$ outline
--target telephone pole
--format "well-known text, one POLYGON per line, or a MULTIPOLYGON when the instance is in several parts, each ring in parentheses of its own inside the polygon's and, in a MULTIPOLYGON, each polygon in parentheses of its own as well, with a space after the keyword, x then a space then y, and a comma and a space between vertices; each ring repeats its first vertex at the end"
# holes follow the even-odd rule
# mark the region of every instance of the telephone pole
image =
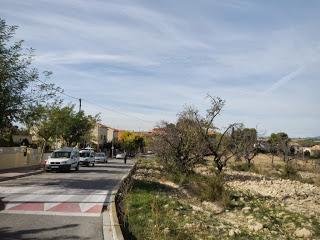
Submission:
POLYGON ((79 99, 79 112, 81 112, 81 105, 82 101, 80 97, 79 99))

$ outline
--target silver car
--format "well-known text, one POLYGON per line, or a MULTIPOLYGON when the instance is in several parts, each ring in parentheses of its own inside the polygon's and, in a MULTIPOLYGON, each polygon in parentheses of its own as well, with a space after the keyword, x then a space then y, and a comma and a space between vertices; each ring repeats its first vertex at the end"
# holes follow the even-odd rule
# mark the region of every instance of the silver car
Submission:
POLYGON ((126 153, 120 153, 116 155, 116 159, 124 159, 126 155, 126 153))
POLYGON ((95 157, 95 161, 98 162, 108 163, 107 162, 107 158, 105 154, 106 153, 101 152, 100 153, 96 153, 95 157))
POLYGON ((79 169, 79 153, 78 149, 74 148, 61 148, 61 149, 54 151, 51 155, 48 160, 45 161, 45 169, 46 171, 55 170, 70 171, 73 167, 77 172, 79 169))
POLYGON ((80 154, 80 164, 82 165, 91 166, 89 165, 94 166, 95 162, 95 152, 91 150, 84 149, 79 152, 80 154))

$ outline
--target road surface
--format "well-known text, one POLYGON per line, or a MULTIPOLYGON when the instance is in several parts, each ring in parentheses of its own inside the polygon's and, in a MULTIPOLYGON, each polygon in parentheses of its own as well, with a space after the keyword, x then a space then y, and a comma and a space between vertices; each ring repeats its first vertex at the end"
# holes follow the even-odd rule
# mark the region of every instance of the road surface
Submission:
POLYGON ((102 209, 108 207, 113 190, 117 185, 121 179, 132 167, 132 162, 129 160, 125 166, 122 160, 112 160, 105 164, 98 164, 94 167, 81 167, 78 172, 72 171, 69 173, 45 173, 3 182, 0 183, 0 240, 17 239, 41 239, 45 240, 64 239, 102 239, 102 209))

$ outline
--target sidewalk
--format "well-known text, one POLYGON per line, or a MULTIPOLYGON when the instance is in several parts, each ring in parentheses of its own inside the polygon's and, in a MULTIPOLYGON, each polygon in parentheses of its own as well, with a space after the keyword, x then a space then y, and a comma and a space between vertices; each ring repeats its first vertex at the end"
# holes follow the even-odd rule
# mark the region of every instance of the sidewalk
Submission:
POLYGON ((4 170, 0 170, 0 182, 23 177, 32 175, 39 174, 43 172, 43 169, 40 168, 40 166, 31 166, 33 167, 24 168, 8 169, 4 170))

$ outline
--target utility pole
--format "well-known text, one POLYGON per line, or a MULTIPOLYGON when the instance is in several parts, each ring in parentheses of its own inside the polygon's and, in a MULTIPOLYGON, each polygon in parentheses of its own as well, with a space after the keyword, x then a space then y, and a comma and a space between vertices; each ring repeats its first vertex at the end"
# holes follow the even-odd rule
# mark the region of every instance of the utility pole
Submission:
POLYGON ((81 98, 79 98, 79 112, 81 112, 81 102, 82 102, 81 98))
POLYGON ((112 143, 111 152, 111 156, 113 159, 114 153, 114 149, 113 140, 111 141, 112 143))

